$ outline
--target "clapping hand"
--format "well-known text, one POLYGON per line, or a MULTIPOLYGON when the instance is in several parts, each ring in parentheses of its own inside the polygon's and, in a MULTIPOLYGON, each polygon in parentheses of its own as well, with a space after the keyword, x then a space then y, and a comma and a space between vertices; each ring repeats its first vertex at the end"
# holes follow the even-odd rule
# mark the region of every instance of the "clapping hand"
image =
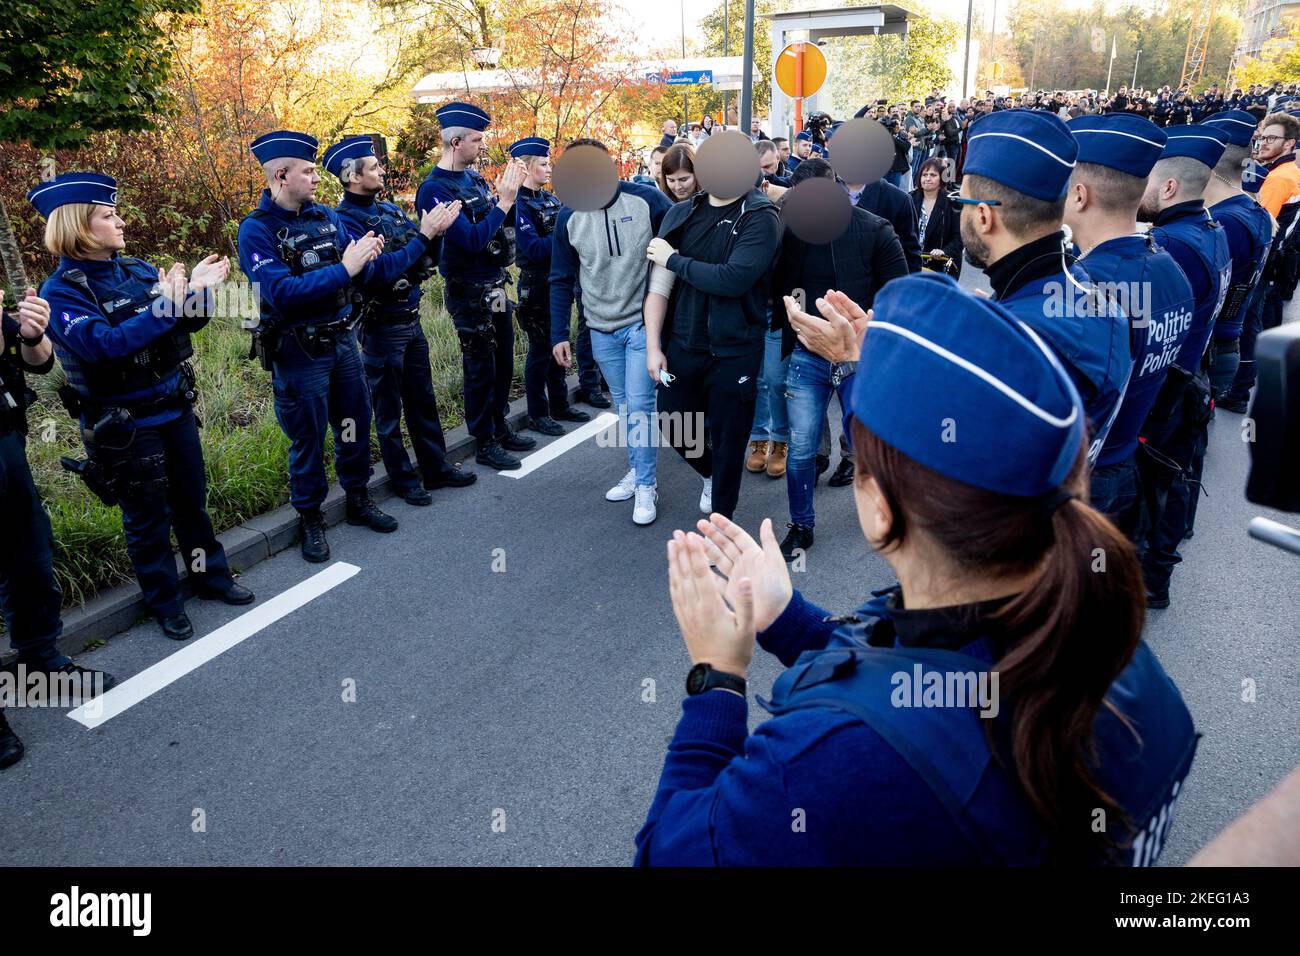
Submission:
POLYGON ((216 253, 206 257, 194 266, 190 274, 190 291, 196 293, 218 285, 225 281, 229 274, 230 266, 229 257, 220 257, 216 253))
POLYGON ((20 327, 20 335, 27 339, 38 339, 43 335, 47 327, 50 316, 49 302, 38 296, 35 288, 29 287, 26 291, 26 296, 18 302, 18 320, 20 327))
POLYGON ((873 313, 864 310, 843 293, 838 291, 828 291, 826 296, 815 300, 821 317, 812 315, 802 310, 796 300, 789 296, 784 297, 788 318, 800 341, 806 348, 831 362, 856 361, 859 357, 862 337, 873 313))
POLYGON ((711 570, 708 549, 705 539, 698 535, 675 531, 673 540, 667 544, 670 596, 674 612, 693 663, 709 663, 715 670, 744 677, 753 656, 756 639, 752 582, 747 577, 725 582, 711 570), (731 610, 724 599, 724 591, 731 600, 731 610))

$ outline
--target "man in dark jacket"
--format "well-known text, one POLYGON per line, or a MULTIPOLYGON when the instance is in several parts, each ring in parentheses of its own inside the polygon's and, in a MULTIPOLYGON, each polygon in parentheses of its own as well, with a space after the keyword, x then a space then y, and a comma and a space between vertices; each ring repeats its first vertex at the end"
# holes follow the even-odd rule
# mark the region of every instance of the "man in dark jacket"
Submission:
MULTIPOLYGON (((843 292, 866 310, 877 292, 889 280, 909 274, 901 243, 887 220, 855 205, 847 230, 829 244, 811 245, 786 228, 772 275, 773 318, 784 329, 783 354, 791 354, 787 380, 787 395, 791 429, 791 440, 786 474, 791 520, 781 551, 787 560, 793 560, 797 550, 806 550, 812 545, 814 524, 813 489, 816 479, 816 455, 832 393, 848 394, 852 380, 851 362, 837 367, 796 343, 796 335, 787 322, 782 297, 791 296, 804 311, 819 315, 816 299, 832 289, 843 292)), ((834 178, 830 164, 820 159, 803 162, 792 178, 795 185, 814 176, 834 178)))
POLYGON ((648 374, 658 382, 658 408, 666 439, 704 480, 700 511, 732 516, 738 501, 746 448, 754 415, 767 326, 768 275, 780 241, 781 228, 776 207, 760 190, 757 163, 755 185, 738 197, 719 197, 703 191, 673 206, 664 217, 657 236, 648 247, 646 257, 657 266, 644 307, 648 374), (695 433, 689 422, 708 420, 711 448, 689 445, 682 439, 695 433), (661 269, 672 273, 667 294, 653 290, 661 269))

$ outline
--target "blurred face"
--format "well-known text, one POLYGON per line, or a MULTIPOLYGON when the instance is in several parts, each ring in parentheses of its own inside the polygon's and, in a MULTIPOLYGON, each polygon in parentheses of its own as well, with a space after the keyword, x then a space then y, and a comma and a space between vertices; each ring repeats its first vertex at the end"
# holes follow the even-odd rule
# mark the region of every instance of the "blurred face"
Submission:
POLYGON ((677 125, 675 121, 670 119, 665 122, 663 127, 664 133, 673 136, 677 136, 677 125))
POLYGON ((118 214, 115 206, 92 205, 90 220, 89 231, 100 248, 110 255, 125 248, 124 235, 124 221, 118 214))
POLYGON ((298 206, 315 198, 316 191, 321 177, 315 164, 302 159, 287 159, 282 161, 275 173, 275 179, 271 187, 272 197, 289 206, 298 206))
POLYGON ((681 169, 668 175, 665 180, 669 190, 677 200, 685 199, 696 192, 695 176, 692 172, 685 169, 681 169))
POLYGON ((1265 126, 1257 136, 1258 146, 1256 156, 1261 163, 1268 163, 1294 150, 1295 146, 1295 140, 1286 139, 1283 127, 1277 124, 1265 126))
POLYGON ((921 187, 925 193, 934 193, 940 188, 942 180, 938 170, 932 167, 922 171, 920 179, 921 187))
POLYGON ((760 168, 764 174, 775 174, 779 164, 778 156, 776 150, 769 150, 759 155, 760 168))

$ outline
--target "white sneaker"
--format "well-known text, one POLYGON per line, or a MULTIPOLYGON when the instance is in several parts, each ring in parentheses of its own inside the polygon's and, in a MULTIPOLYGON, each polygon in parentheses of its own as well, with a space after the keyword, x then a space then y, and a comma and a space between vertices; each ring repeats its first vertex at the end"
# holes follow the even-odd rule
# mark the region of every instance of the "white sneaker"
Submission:
POLYGON ((712 512, 712 489, 711 478, 705 478, 703 481, 703 489, 699 504, 701 512, 707 515, 712 512))
POLYGON ((635 493, 635 469, 630 469, 617 484, 606 492, 605 497, 607 501, 623 501, 631 499, 635 493))
POLYGON ((656 506, 657 496, 656 486, 636 486, 635 491, 635 504, 633 514, 633 522, 638 525, 647 525, 655 521, 657 514, 656 506))

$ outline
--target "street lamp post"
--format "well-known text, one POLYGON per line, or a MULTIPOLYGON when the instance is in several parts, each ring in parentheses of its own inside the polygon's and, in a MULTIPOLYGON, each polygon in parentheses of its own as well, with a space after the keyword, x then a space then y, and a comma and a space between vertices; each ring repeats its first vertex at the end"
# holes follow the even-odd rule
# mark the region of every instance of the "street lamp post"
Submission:
MULTIPOLYGON (((681 18, 681 33, 682 55, 683 60, 685 60, 686 54, 686 50, 684 24, 684 0, 680 0, 679 6, 681 18)), ((689 95, 684 88, 683 94, 684 114, 683 119, 688 132, 690 128, 689 95)))
POLYGON ((1132 81, 1130 88, 1136 86, 1136 80, 1138 69, 1138 65, 1142 51, 1141 49, 1138 49, 1136 55, 1132 81))
POLYGON ((741 130, 748 133, 751 126, 752 98, 753 45, 754 23, 754 0, 745 0, 745 40, 744 45, 741 105, 739 120, 741 130))

